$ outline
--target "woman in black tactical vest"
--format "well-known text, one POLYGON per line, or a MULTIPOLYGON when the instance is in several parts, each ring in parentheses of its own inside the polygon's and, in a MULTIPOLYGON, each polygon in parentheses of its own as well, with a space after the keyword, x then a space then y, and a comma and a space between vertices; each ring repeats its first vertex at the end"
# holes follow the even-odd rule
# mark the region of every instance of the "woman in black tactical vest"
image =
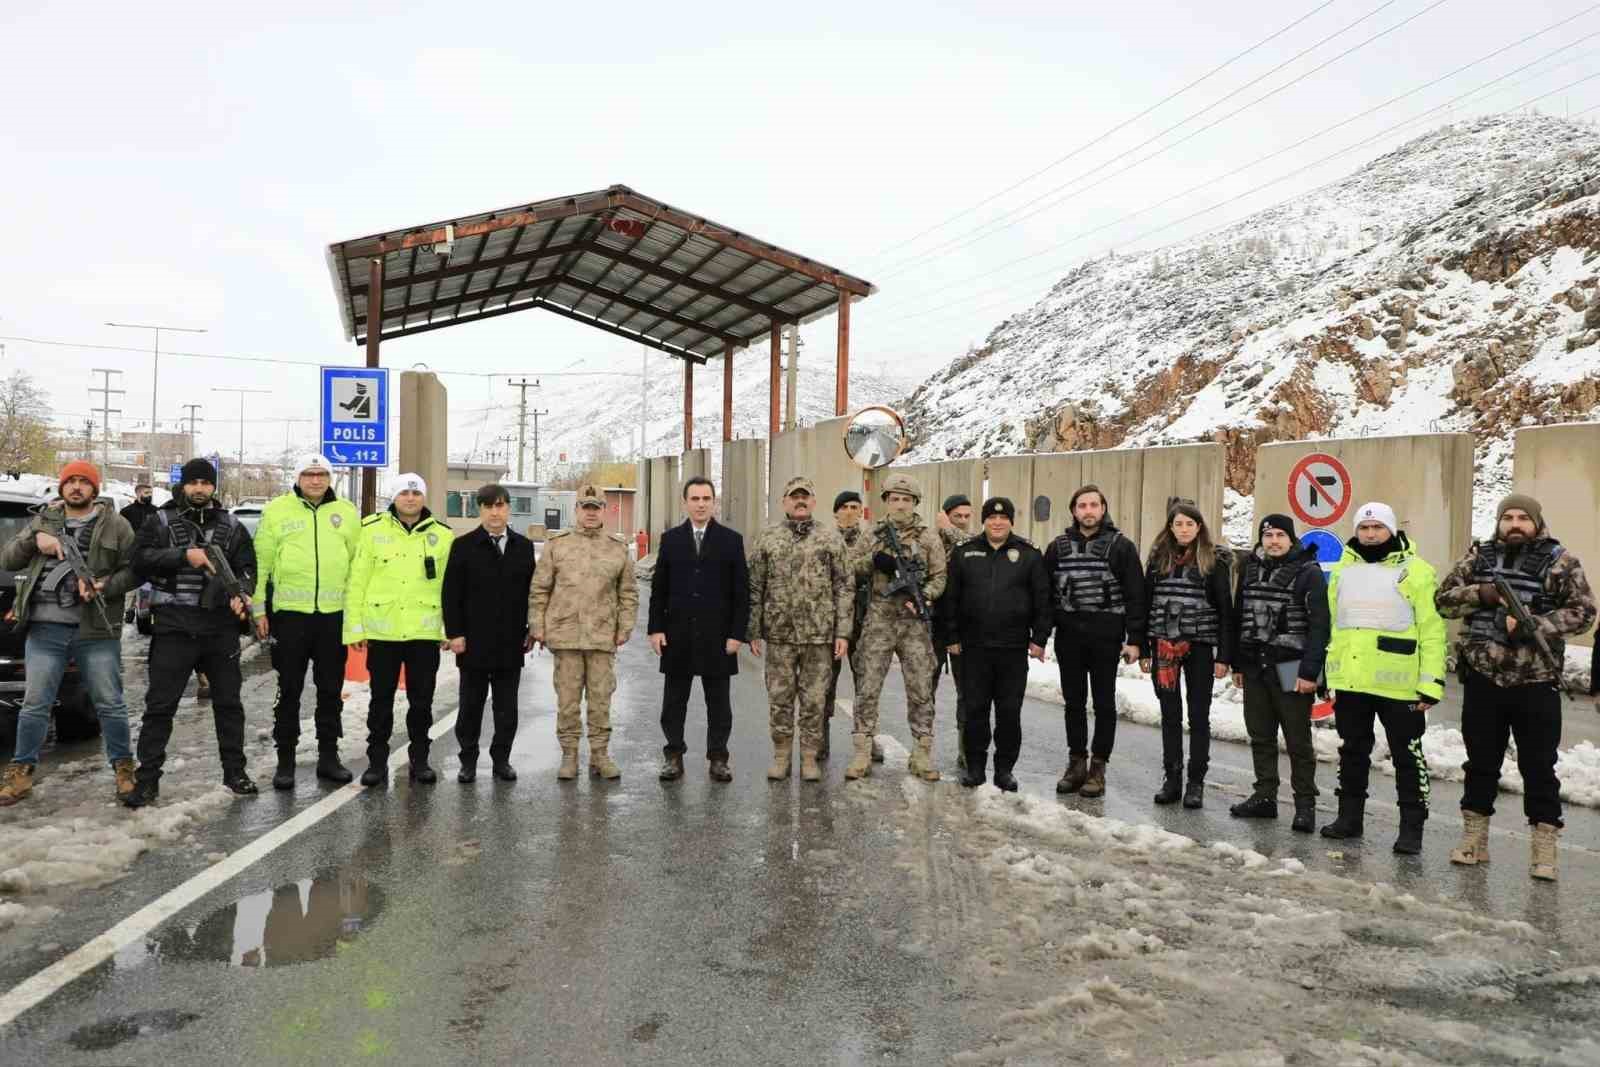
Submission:
POLYGON ((1208 768, 1210 739, 1209 713, 1214 681, 1227 676, 1231 660, 1231 574, 1226 554, 1217 552, 1202 513, 1190 501, 1170 501, 1167 524, 1151 546, 1145 576, 1147 634, 1140 650, 1140 669, 1151 674, 1161 709, 1164 782, 1153 801, 1169 805, 1181 797, 1185 808, 1202 808, 1204 780, 1208 768), (1183 753, 1184 702, 1181 688, 1187 686, 1190 741, 1188 788, 1184 788, 1183 753))

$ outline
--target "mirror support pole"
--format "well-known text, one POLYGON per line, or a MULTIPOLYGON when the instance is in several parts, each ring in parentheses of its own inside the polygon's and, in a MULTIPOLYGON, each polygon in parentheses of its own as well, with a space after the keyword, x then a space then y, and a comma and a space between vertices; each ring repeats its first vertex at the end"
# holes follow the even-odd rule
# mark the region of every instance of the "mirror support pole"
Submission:
POLYGON ((850 296, 849 292, 841 292, 838 308, 835 416, 847 415, 849 370, 849 324, 850 296))

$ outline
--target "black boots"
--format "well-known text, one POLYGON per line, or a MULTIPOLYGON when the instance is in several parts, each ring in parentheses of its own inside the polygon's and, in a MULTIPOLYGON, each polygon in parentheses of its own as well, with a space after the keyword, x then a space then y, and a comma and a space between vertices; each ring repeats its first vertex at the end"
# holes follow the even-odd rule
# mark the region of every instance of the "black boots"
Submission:
POLYGON ((492 764, 492 775, 497 780, 505 782, 513 782, 517 780, 517 775, 514 769, 508 761, 497 761, 492 764))
POLYGON ((277 766, 272 779, 272 785, 275 790, 285 791, 294 789, 296 775, 295 764, 295 749, 291 747, 280 747, 277 751, 277 766))
MULTIPOLYGON (((1005 792, 1017 792, 1019 787, 1017 781, 1009 768, 1003 769, 997 766, 993 776, 993 781, 996 787, 1005 792)), ((979 774, 981 779, 982 771, 980 767, 979 774)))
POLYGON ((137 780, 133 789, 121 797, 122 804, 131 809, 136 809, 153 803, 159 798, 159 785, 158 781, 137 780))
POLYGON ((1338 814, 1334 822, 1321 828, 1320 832, 1322 836, 1332 839, 1359 839, 1363 835, 1364 809, 1364 798, 1348 798, 1340 795, 1338 802, 1338 814))
POLYGON ((425 760, 419 761, 412 761, 409 765, 408 776, 411 781, 431 785, 437 782, 437 773, 425 760))
POLYGON ((975 788, 984 784, 986 780, 987 758, 988 754, 986 749, 983 760, 975 760, 966 757, 964 748, 958 750, 963 756, 960 765, 962 770, 962 774, 959 780, 961 785, 966 788, 975 788))
POLYGON ((1056 793, 1061 794, 1071 794, 1079 792, 1087 778, 1088 772, 1088 758, 1084 755, 1072 755, 1064 773, 1056 785, 1056 793))
POLYGON ((1315 828, 1315 801, 1306 799, 1295 799, 1295 812, 1291 826, 1292 830, 1304 833, 1311 833, 1315 828))
POLYGON ((258 787, 245 770, 241 769, 233 771, 224 771, 223 785, 236 795, 245 796, 258 794, 258 787))
POLYGON ((1177 802, 1183 794, 1183 780, 1182 765, 1178 764, 1165 766, 1163 783, 1160 789, 1154 796, 1154 803, 1160 805, 1167 805, 1177 802))
POLYGON ((1423 831, 1427 813, 1426 808, 1413 804, 1401 805, 1399 833, 1392 847, 1394 853, 1406 855, 1418 855, 1422 850, 1423 831))
POLYGON ((352 781, 354 775, 339 759, 337 739, 330 742, 319 742, 319 755, 315 770, 316 778, 342 785, 352 781))
POLYGON ((1278 805, 1275 797, 1254 792, 1250 797, 1230 807, 1230 815, 1239 818, 1255 818, 1276 819, 1278 815, 1278 805))
POLYGON ((372 760, 360 776, 360 784, 365 787, 373 787, 386 783, 388 779, 388 771, 386 762, 372 760))
POLYGON ((1199 809, 1203 807, 1204 782, 1204 775, 1191 773, 1187 786, 1183 794, 1182 804, 1185 809, 1199 809))

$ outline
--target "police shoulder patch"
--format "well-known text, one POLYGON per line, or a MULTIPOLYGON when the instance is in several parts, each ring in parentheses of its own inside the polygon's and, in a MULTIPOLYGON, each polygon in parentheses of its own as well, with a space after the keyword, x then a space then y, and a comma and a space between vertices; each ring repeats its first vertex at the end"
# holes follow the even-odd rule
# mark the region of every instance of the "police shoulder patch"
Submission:
POLYGON ((336 512, 329 516, 330 525, 336 528, 341 527, 343 520, 343 516, 336 512))
POLYGON ((1019 561, 1021 553, 1019 549, 1013 547, 1006 550, 1006 554, 1009 561, 1015 563, 1019 561))

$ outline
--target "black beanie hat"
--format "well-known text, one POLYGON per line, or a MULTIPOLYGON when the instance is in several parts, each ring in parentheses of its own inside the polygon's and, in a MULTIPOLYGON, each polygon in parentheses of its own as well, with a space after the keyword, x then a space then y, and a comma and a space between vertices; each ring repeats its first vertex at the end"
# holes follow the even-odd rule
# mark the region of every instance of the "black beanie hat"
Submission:
POLYGON ((1280 513, 1272 513, 1263 518, 1258 529, 1258 544, 1267 529, 1276 529, 1282 531, 1292 540, 1297 540, 1297 536, 1293 518, 1280 513))
POLYGON ((832 510, 836 512, 847 503, 854 502, 859 504, 863 501, 858 491, 850 490, 843 490, 835 497, 832 510))
POLYGON ((217 485, 217 470, 207 459, 197 457, 190 460, 182 466, 180 478, 180 485, 198 481, 207 481, 213 485, 217 485))
POLYGON ((964 506, 970 506, 971 502, 968 496, 958 493, 947 497, 944 501, 941 510, 947 514, 956 508, 964 506))
POLYGON ((984 519, 997 514, 1003 515, 1014 523, 1015 519, 1015 510, 1013 502, 1008 498, 1000 496, 995 496, 985 501, 981 510, 981 517, 984 519))

